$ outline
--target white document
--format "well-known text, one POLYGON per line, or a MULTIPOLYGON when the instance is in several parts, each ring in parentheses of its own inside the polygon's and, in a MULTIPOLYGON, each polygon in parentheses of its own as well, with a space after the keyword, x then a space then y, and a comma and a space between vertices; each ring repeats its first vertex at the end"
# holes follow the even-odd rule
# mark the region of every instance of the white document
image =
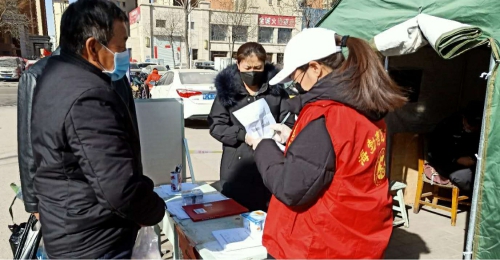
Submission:
POLYGON ((272 130, 269 126, 276 123, 276 122, 265 99, 260 99, 232 113, 244 127, 247 133, 254 138, 272 138, 274 134, 274 130, 272 130))
POLYGON ((262 245, 262 236, 256 237, 252 237, 249 231, 245 228, 235 228, 233 229, 228 229, 222 230, 212 231, 212 233, 221 246, 227 251, 232 251, 246 248, 257 247, 262 245))
POLYGON ((203 259, 229 260, 250 259, 265 259, 267 255, 266 249, 262 246, 243 249, 235 251, 230 251, 224 250, 222 246, 216 241, 211 241, 202 245, 200 252, 203 259))
POLYGON ((181 191, 172 191, 170 185, 161 185, 158 187, 154 188, 154 190, 160 197, 164 199, 173 196, 180 196, 182 191, 188 191, 199 186, 198 184, 188 183, 182 183, 181 186, 181 191))
MULTIPOLYGON (((184 211, 183 207, 183 202, 182 198, 181 198, 166 202, 167 210, 176 217, 181 220, 188 219, 190 218, 188 214, 184 211)), ((207 203, 225 200, 229 199, 223 195, 219 193, 214 193, 216 194, 204 194, 203 197, 203 203, 207 203)))

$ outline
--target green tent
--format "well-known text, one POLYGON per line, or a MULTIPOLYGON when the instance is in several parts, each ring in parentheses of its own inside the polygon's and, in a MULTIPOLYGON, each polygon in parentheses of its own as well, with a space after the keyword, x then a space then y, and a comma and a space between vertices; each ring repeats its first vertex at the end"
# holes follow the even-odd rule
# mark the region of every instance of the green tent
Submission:
MULTIPOLYGON (((323 18, 317 26, 335 30, 338 34, 359 37, 367 40, 385 56, 396 61, 407 56, 417 59, 421 56, 429 57, 423 50, 432 50, 446 66, 462 62, 465 71, 474 70, 474 57, 480 56, 479 51, 476 56, 475 50, 483 50, 482 62, 488 64, 486 68, 487 87, 484 91, 485 101, 481 142, 479 149, 478 160, 471 213, 470 226, 465 254, 467 258, 487 259, 500 258, 500 184, 500 80, 496 80, 499 68, 500 56, 499 40, 500 36, 500 0, 494 0, 375 0, 340 0, 323 18), (441 27, 448 29, 435 34, 433 27, 440 27, 440 19, 446 20, 441 27), (459 22, 462 26, 456 26, 459 22)), ((461 80, 476 80, 481 73, 473 72, 477 75, 471 74, 461 80)), ((407 58, 404 62, 412 62, 407 58)), ((447 75, 439 75, 445 79, 447 75)), ((437 81, 428 80, 434 84, 437 81)))

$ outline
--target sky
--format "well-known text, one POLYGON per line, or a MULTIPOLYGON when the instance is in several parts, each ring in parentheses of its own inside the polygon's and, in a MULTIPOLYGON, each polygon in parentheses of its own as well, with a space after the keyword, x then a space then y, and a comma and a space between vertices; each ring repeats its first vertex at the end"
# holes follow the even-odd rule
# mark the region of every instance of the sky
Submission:
MULTIPOLYGON (((54 20, 53 11, 52 0, 45 0, 46 11, 47 19, 48 32, 49 36, 55 36, 54 20)), ((77 0, 69 0, 69 3, 75 2, 77 0)))

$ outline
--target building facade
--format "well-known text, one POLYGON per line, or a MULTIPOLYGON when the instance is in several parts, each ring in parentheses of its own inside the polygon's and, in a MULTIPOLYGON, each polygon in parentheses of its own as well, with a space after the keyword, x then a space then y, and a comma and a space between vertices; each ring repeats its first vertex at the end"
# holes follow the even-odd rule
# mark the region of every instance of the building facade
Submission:
MULTIPOLYGON (((188 24, 191 53, 190 62, 199 61, 213 61, 215 57, 234 57, 235 53, 243 43, 251 41, 262 43, 268 54, 268 62, 282 63, 284 50, 288 40, 302 29, 302 8, 293 0, 212 0, 210 1, 195 1, 196 5, 190 13, 188 24)), ((132 59, 139 61, 156 60, 160 63, 167 64, 171 67, 186 66, 189 58, 185 50, 184 37, 184 26, 186 22, 182 0, 155 0, 153 5, 149 4, 149 0, 140 0, 136 9, 129 13, 130 25, 130 37, 127 44, 131 51, 132 59), (151 12, 153 16, 151 25, 151 12)), ((319 5, 320 0, 314 0, 315 6, 319 5)))
POLYGON ((47 35, 47 24, 45 6, 45 0, 19 0, 18 3, 19 13, 25 17, 26 21, 25 25, 20 25, 18 30, 19 34, 18 37, 14 38, 8 33, 0 32, 0 55, 7 55, 24 57, 26 58, 40 55, 40 48, 50 48, 50 39, 47 35))

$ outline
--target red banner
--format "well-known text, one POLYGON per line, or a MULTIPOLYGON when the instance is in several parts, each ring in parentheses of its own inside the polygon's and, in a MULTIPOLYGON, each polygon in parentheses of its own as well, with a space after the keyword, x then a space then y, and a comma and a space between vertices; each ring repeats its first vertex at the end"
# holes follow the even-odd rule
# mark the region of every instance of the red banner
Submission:
POLYGON ((295 17, 291 16, 286 16, 266 15, 259 15, 259 26, 268 27, 280 27, 291 28, 295 28, 295 17))
POLYGON ((129 21, 131 25, 139 21, 140 19, 140 7, 138 7, 129 12, 129 21))

